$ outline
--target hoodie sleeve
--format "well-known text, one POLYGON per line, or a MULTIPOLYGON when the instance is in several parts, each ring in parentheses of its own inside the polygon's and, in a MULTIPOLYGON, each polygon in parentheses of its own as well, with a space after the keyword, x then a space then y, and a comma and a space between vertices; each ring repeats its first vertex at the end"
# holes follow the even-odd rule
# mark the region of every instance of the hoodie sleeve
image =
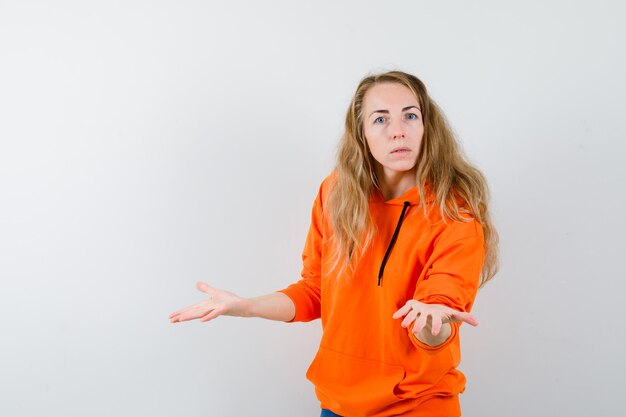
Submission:
POLYGON ((300 280, 284 289, 277 291, 283 293, 290 297, 294 303, 296 308, 295 316, 290 322, 305 322, 320 318, 321 314, 321 260, 323 232, 322 187, 321 185, 313 206, 311 218, 311 222, 302 254, 303 265, 300 280))
MULTIPOLYGON (((459 311, 470 312, 478 289, 485 254, 483 232, 480 224, 474 220, 469 222, 461 222, 455 221, 447 226, 435 243, 434 249, 427 263, 427 268, 423 279, 419 281, 413 298, 427 304, 441 304, 459 311)), ((451 323, 451 334, 446 341, 437 346, 431 347, 417 339, 413 333, 414 322, 407 328, 410 339, 416 347, 433 352, 440 351, 454 340, 459 331, 460 323, 451 323)))
POLYGON ((423 279, 418 282, 414 297, 418 301, 429 304, 442 304, 458 311, 470 312, 470 311, 478 289, 485 253, 483 233, 481 225, 474 219, 468 222, 452 221, 436 240, 433 251, 427 262, 427 267, 423 279))

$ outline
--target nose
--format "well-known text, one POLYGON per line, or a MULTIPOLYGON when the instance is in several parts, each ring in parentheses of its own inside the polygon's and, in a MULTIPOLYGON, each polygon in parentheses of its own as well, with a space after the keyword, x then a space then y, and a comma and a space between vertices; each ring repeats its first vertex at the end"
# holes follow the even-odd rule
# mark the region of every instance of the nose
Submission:
POLYGON ((405 135, 404 127, 401 120, 395 119, 397 120, 392 121, 391 126, 391 131, 392 139, 402 139, 406 136, 405 135))

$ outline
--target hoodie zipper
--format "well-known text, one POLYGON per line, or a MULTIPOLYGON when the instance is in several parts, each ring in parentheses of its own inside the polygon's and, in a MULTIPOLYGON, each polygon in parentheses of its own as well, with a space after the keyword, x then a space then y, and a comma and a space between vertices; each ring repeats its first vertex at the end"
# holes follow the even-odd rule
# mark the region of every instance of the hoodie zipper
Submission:
POLYGON ((392 249, 397 239, 400 229, 402 223, 404 219, 405 214, 411 203, 405 200, 404 205, 393 235, 385 254, 379 271, 378 278, 378 286, 381 286, 381 282, 385 266, 387 262, 390 255, 392 249))

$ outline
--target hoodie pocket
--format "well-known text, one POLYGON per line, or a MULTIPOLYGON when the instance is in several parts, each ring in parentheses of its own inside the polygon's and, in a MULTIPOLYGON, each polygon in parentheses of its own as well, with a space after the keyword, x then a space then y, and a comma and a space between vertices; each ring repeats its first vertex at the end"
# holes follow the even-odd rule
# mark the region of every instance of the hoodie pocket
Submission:
POLYGON ((316 392, 322 404, 332 408, 337 412, 357 416, 363 416, 370 415, 392 404, 403 400, 394 394, 398 385, 405 377, 405 369, 400 366, 387 364, 372 360, 355 357, 321 346, 306 375, 316 388, 316 392))

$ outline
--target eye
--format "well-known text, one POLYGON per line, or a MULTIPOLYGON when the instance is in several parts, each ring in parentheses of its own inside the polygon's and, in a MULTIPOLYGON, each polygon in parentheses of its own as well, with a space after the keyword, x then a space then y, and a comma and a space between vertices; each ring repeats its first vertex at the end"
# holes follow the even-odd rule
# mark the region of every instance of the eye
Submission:
POLYGON ((409 113, 408 115, 407 113, 407 118, 411 120, 415 120, 418 119, 417 115, 414 113, 409 113))
POLYGON ((378 117, 374 120, 375 125, 376 124, 383 123, 385 118, 382 116, 378 117))

